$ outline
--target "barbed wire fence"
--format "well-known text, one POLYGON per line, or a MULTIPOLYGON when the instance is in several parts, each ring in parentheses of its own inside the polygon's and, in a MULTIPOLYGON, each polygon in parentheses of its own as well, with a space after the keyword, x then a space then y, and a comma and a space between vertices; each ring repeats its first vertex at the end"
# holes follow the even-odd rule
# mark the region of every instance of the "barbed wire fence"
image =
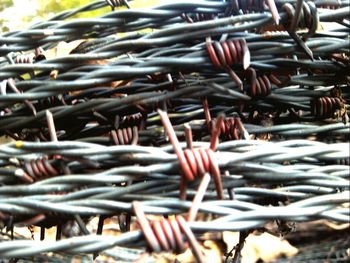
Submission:
MULTIPOLYGON (((189 246, 197 261, 205 262, 198 243, 205 232, 240 231, 259 229, 269 222, 282 221, 302 223, 321 219, 338 223, 349 223, 349 1, 292 1, 213 1, 172 1, 152 8, 134 9, 131 1, 97 1, 80 8, 63 12, 21 31, 5 33, 0 36, 0 135, 11 137, 14 141, 0 146, 0 245, 0 257, 9 260, 44 256, 51 253, 67 256, 107 254, 119 260, 134 261, 144 256, 145 251, 182 251, 189 246), (61 41, 69 42, 83 40, 69 55, 47 58, 47 51, 57 46, 61 41), (26 240, 13 234, 14 226, 41 226, 40 240, 26 240), (117 214, 122 234, 116 236, 102 235, 104 221, 117 214), (95 18, 73 18, 77 14, 103 8, 110 5, 112 11, 95 18), (68 222, 74 222, 79 226, 80 234, 62 239, 62 226, 68 222), (90 233, 85 224, 95 216, 99 217, 97 233, 90 233), (45 240, 46 228, 57 227, 56 241, 45 240), (139 222, 140 229, 130 230, 130 223, 139 222), (158 220, 149 220, 145 215, 157 215, 158 220), (197 215, 206 215, 205 221, 197 215)), ((348 257, 342 253, 335 261, 348 257)))

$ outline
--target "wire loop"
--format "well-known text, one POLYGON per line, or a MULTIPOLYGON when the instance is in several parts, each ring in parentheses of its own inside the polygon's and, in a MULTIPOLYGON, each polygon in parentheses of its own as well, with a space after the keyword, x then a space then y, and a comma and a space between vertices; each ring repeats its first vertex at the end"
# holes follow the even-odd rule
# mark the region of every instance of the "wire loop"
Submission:
POLYGON ((59 175, 60 171, 55 167, 54 162, 56 160, 49 159, 48 155, 40 158, 29 160, 27 160, 23 162, 23 169, 27 175, 31 176, 29 177, 33 180, 32 182, 44 179, 49 177, 53 177, 59 175))
POLYGON ((270 80, 266 75, 258 76, 257 75, 256 71, 252 68, 248 68, 245 73, 246 73, 246 77, 249 82, 250 82, 247 89, 247 93, 250 97, 255 98, 259 98, 264 97, 270 94, 271 92, 271 84, 270 80))
POLYGON ((130 8, 130 7, 127 0, 106 0, 107 4, 111 6, 112 10, 113 10, 117 7, 127 6, 125 7, 129 8, 130 8))
POLYGON ((115 145, 133 145, 137 144, 138 138, 138 134, 139 130, 144 129, 145 117, 140 113, 137 114, 129 115, 124 117, 122 121, 119 120, 119 116, 116 117, 114 127, 115 125, 115 129, 110 132, 115 145))
POLYGON ((163 218, 160 220, 155 220, 151 222, 147 219, 143 211, 141 203, 134 201, 132 204, 133 210, 151 251, 158 253, 162 251, 173 251, 177 253, 183 252, 189 245, 182 240, 184 235, 187 239, 190 247, 198 263, 199 262, 205 262, 197 241, 186 221, 181 215, 177 215, 171 218, 167 219, 163 218))
POLYGON ((318 98, 311 101, 311 110, 312 114, 318 117, 327 118, 334 118, 339 117, 339 113, 341 116, 345 106, 344 102, 341 98, 333 97, 320 97, 322 98, 318 98))
POLYGON ((305 36, 310 36, 314 35, 318 27, 319 23, 319 18, 316 7, 314 2, 309 1, 307 2, 303 2, 299 13, 291 3, 287 3, 282 6, 282 10, 286 12, 288 16, 287 22, 285 25, 288 31, 294 32, 298 29, 303 29, 307 27, 308 31, 305 36))
POLYGON ((215 19, 215 18, 217 14, 211 13, 192 13, 194 14, 183 13, 182 15, 181 13, 181 18, 188 23, 193 23, 198 22, 211 20, 215 19))
POLYGON ((222 68, 226 70, 232 79, 236 82, 238 86, 242 89, 243 85, 241 80, 237 74, 232 70, 231 66, 236 65, 234 64, 239 64, 243 65, 243 68, 246 69, 250 66, 250 53, 247 45, 245 39, 227 39, 229 40, 219 42, 217 41, 212 42, 211 40, 207 38, 206 45, 209 56, 213 65, 219 68, 222 68))
POLYGON ((211 60, 214 65, 219 68, 227 68, 228 66, 232 66, 236 64, 242 64, 245 69, 250 66, 250 53, 247 45, 245 39, 227 39, 229 40, 219 42, 217 41, 207 41, 206 46, 211 60))
MULTIPOLYGON (((220 137, 224 140, 228 141, 233 140, 239 140, 245 137, 243 130, 242 132, 243 123, 242 125, 240 118, 231 117, 229 118, 225 118, 221 126, 220 127, 220 137)), ((214 119, 209 122, 209 130, 212 130, 216 120, 214 119)))
POLYGON ((18 54, 15 58, 14 63, 17 64, 32 64, 39 61, 47 59, 43 53, 44 52, 43 48, 39 47, 37 48, 35 48, 35 52, 33 53, 25 53, 18 54))

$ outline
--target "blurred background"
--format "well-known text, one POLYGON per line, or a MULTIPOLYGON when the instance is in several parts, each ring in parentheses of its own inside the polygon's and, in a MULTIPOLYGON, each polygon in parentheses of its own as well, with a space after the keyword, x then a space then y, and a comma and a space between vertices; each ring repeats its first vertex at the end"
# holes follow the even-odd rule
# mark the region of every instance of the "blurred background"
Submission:
MULTIPOLYGON (((26 28, 32 24, 33 24, 51 16, 54 14, 65 10, 79 7, 88 3, 94 2, 96 0, 0 0, 0 34, 12 31, 26 28)), ((154 5, 160 2, 160 0, 137 0, 133 1, 130 1, 130 6, 135 7, 145 7, 154 5)), ((83 14, 75 16, 75 18, 80 17, 93 17, 111 11, 111 7, 107 7, 104 9, 100 9, 96 11, 86 12, 83 14)))

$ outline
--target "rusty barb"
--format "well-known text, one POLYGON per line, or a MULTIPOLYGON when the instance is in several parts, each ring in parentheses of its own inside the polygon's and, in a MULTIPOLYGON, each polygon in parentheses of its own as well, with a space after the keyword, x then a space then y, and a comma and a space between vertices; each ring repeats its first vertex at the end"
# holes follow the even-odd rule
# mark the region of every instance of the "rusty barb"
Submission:
POLYGON ((171 216, 167 219, 163 218, 160 220, 155 220, 150 223, 146 217, 144 213, 143 208, 141 203, 133 200, 132 206, 138 222, 143 233, 151 250, 152 251, 158 253, 162 251, 172 251, 177 253, 184 252, 188 245, 182 240, 184 235, 187 239, 190 247, 195 257, 197 262, 204 263, 206 261, 202 253, 198 243, 193 233, 184 218, 180 215, 171 216))
POLYGON ((350 104, 349 77, 349 0, 233 0, 167 1, 153 7, 137 8, 131 0, 97 0, 71 10, 64 11, 26 29, 0 35, 0 139, 9 137, 11 141, 0 145, 0 258, 11 261, 31 259, 36 262, 43 261, 41 257, 83 255, 94 259, 103 253, 113 254, 117 262, 141 262, 146 247, 149 252, 172 251, 179 254, 189 248, 198 262, 208 262, 199 243, 214 236, 221 238, 222 231, 253 231, 276 222, 332 221, 341 224, 349 222, 349 124, 350 104), (40 227, 40 240, 26 240, 16 233, 17 226, 40 227), (59 49, 61 41, 80 44, 63 56, 59 49), (49 241, 46 228, 56 227, 56 241, 49 241), (95 17, 74 18, 88 12, 101 15, 95 17))
MULTIPOLYGON (((214 179, 216 187, 217 195, 219 199, 223 199, 223 194, 220 171, 216 160, 214 156, 214 152, 216 149, 219 140, 220 130, 220 126, 223 124, 224 116, 220 115, 217 119, 215 127, 212 132, 211 140, 209 149, 199 148, 191 148, 183 150, 182 149, 176 135, 173 127, 171 123, 167 114, 161 110, 157 110, 160 116, 164 127, 168 135, 170 141, 178 158, 182 171, 182 175, 181 179, 182 181, 181 186, 185 187, 184 185, 186 181, 193 181, 196 177, 201 177, 207 173, 212 175, 214 179)), ((181 187, 180 191, 182 199, 184 199, 186 195, 184 191, 186 190, 181 187)), ((186 140, 190 142, 189 144, 191 145, 191 138, 187 137, 186 140)))

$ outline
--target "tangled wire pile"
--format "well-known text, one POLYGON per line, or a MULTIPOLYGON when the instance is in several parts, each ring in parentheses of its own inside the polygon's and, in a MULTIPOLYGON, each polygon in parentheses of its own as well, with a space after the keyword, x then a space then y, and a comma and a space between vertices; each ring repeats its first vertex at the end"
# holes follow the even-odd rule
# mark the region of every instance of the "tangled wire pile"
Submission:
MULTIPOLYGON (((68 254, 95 254, 112 247, 141 248, 156 252, 169 251, 180 252, 189 246, 197 261, 205 262, 199 244, 206 232, 241 231, 261 228, 268 222, 304 222, 322 219, 340 223, 349 222, 349 53, 349 0, 276 0, 256 1, 226 0, 176 1, 146 9, 135 9, 126 1, 101 1, 80 8, 63 12, 46 21, 35 24, 26 30, 6 33, 0 36, 0 136, 10 136, 14 141, 0 146, 0 225, 12 238, 6 239, 0 234, 0 258, 24 258, 50 252, 68 254), (41 241, 17 240, 13 233, 14 226, 41 226, 41 241), (69 42, 84 40, 67 55, 49 58, 46 52, 62 41, 69 42), (105 219, 118 215, 120 231, 125 232, 118 236, 101 235, 105 219), (80 19, 72 18, 77 14, 109 6, 112 10, 101 17, 80 19), (81 230, 79 235, 61 239, 63 225, 75 221, 81 230), (88 231, 85 224, 95 216, 99 217, 97 235, 88 231), (57 241, 45 241, 45 230, 57 226, 57 241), (130 230, 130 223, 138 221, 139 228, 130 230), (148 215, 156 215, 156 220, 150 220, 148 215)), ((114 256, 121 260, 136 260, 126 252, 114 256)))

